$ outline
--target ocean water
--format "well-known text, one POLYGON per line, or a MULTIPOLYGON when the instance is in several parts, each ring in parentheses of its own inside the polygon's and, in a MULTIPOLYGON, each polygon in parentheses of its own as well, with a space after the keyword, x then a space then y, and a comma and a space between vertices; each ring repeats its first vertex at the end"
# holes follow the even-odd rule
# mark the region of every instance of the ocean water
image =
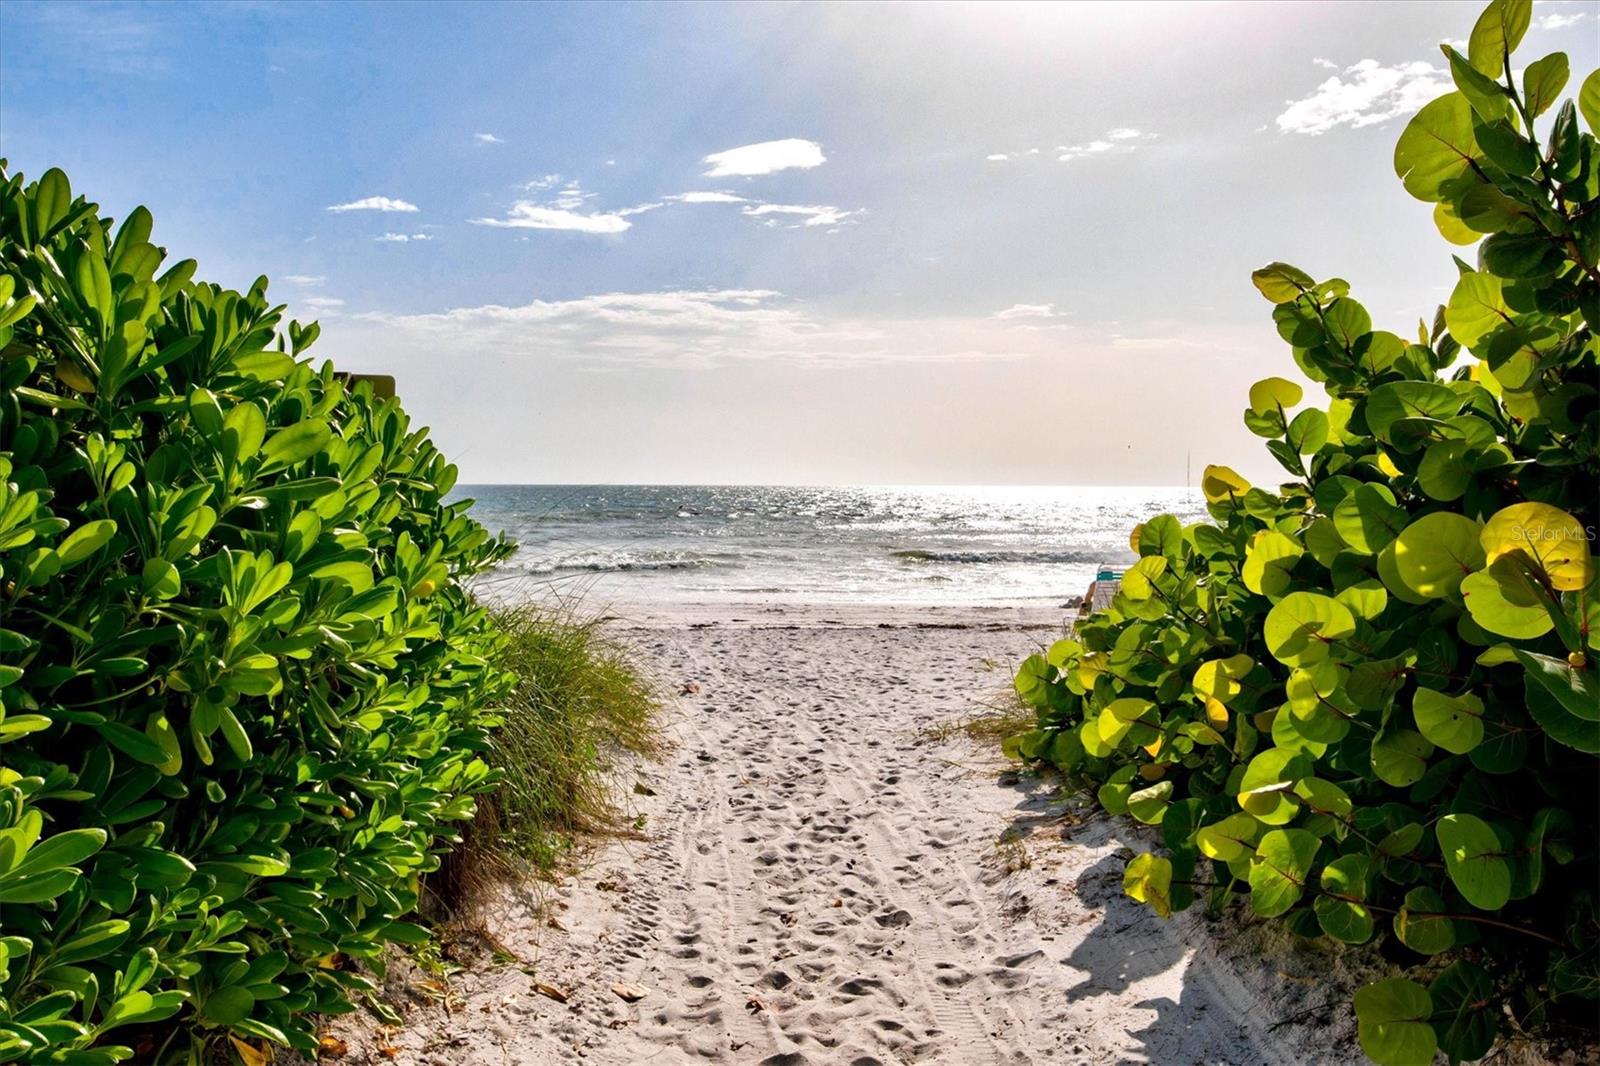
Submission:
POLYGON ((1123 565, 1132 559, 1127 536, 1136 523, 1164 511, 1191 522, 1205 516, 1199 491, 1177 488, 1035 487, 526 486, 459 486, 454 496, 472 499, 475 518, 519 543, 518 551, 489 581, 529 589, 583 594, 616 603, 788 602, 898 604, 1063 604, 1083 594, 1100 564, 1123 565))

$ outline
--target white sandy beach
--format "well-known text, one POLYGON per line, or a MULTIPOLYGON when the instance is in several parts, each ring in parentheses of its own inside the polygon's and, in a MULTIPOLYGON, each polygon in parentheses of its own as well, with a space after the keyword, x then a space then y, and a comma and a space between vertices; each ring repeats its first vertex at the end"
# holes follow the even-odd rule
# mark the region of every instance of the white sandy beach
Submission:
POLYGON ((543 897, 513 892, 488 920, 492 934, 521 961, 473 966, 450 980, 449 1014, 423 974, 404 966, 391 975, 390 999, 411 1015, 397 1032, 346 1021, 337 1027, 355 1061, 415 1063, 840 1063, 1285 1063, 1358 1061, 1346 1004, 1350 979, 1333 955, 1228 923, 1222 939, 1189 913, 1164 923, 1121 893, 1122 852, 1149 846, 1135 830, 1057 799, 1055 784, 1009 771, 994 749, 960 735, 933 737, 928 730, 976 713, 1007 685, 1015 659, 1060 630, 1061 611, 1036 609, 715 608, 670 611, 616 622, 674 693, 670 754, 638 771, 641 837, 601 846, 582 871, 543 897), (612 989, 633 984, 644 996, 630 1004, 612 989), (565 1004, 537 991, 539 983, 570 995, 565 1004))

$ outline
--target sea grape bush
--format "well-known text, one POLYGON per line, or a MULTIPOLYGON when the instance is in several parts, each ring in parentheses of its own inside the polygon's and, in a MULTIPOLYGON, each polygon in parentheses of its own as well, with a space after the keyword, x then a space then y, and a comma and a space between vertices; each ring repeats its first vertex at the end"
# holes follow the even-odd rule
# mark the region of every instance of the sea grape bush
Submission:
POLYGON ((1302 406, 1302 387, 1276 377, 1253 385, 1244 419, 1292 478, 1275 490, 1251 486, 1229 468, 1208 467, 1202 484, 1211 520, 1184 527, 1169 514, 1144 522, 1130 538, 1137 557, 1111 607, 1020 667, 1015 688, 1037 711, 1037 728, 1009 741, 1014 751, 1089 780, 1104 808, 1159 828, 1165 854, 1143 853, 1127 864, 1125 890, 1164 916, 1201 900, 1214 910, 1243 895, 1258 916, 1284 919, 1297 934, 1356 944, 1378 941, 1410 974, 1361 988, 1354 1003, 1363 1051, 1384 1065, 1479 1059, 1503 1032, 1572 1021, 1592 1028, 1600 995, 1600 863, 1596 798, 1600 793, 1600 587, 1591 551, 1600 485, 1600 399, 1594 326, 1600 319, 1600 71, 1535 135, 1536 123, 1563 93, 1568 58, 1553 53, 1514 75, 1511 56, 1530 20, 1527 0, 1495 0, 1473 28, 1466 57, 1444 48, 1459 89, 1423 107, 1400 136, 1394 165, 1409 192, 1433 204, 1441 233, 1457 244, 1481 243, 1436 317, 1409 339, 1377 328, 1341 279, 1318 282, 1294 267, 1273 263, 1252 276, 1303 374, 1327 390, 1327 406, 1302 406))
POLYGON ((492 663, 499 637, 459 583, 506 552, 455 503, 444 502, 456 472, 396 405, 302 357, 319 327, 282 321, 262 277, 245 294, 194 281, 192 259, 165 270, 143 207, 114 227, 54 169, 30 185, 0 168, 0 698, 0 1061, 98 1063, 199 1058, 224 1035, 244 1062, 263 1062, 263 1041, 314 1048, 310 1014, 343 1012, 373 984, 352 963, 380 973, 385 942, 416 943, 427 933, 403 918, 417 904, 419 883, 491 777, 481 753, 510 678, 492 663))

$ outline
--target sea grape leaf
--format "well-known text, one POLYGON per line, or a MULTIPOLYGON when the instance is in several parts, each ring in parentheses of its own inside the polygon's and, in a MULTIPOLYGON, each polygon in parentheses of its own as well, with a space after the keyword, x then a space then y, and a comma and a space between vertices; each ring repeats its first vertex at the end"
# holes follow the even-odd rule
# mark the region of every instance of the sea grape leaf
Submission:
POLYGON ((1196 845, 1206 857, 1229 862, 1241 859, 1253 852, 1256 838, 1261 833, 1261 823, 1247 813, 1237 813, 1229 816, 1216 823, 1200 828, 1195 835, 1196 845))
POLYGON ((1303 752, 1286 748, 1274 747, 1261 752, 1249 761, 1237 786, 1237 800, 1242 808, 1257 819, 1269 825, 1283 825, 1293 818, 1299 807, 1298 797, 1293 794, 1294 784, 1310 774, 1314 767, 1313 759, 1303 752))
POLYGON ((1466 97, 1474 112, 1485 120, 1491 121, 1505 115, 1509 106, 1509 100, 1504 89, 1490 77, 1474 67, 1467 58, 1445 43, 1441 48, 1448 61, 1454 82, 1460 92, 1466 97))
POLYGON ((1531 20, 1532 0, 1491 0, 1474 25, 1468 40, 1468 55, 1472 66, 1490 78, 1499 78, 1505 69, 1510 53, 1514 51, 1527 31, 1531 20))
POLYGON ((1147 600, 1156 594, 1155 579, 1167 571, 1168 559, 1162 555, 1148 555, 1141 558, 1123 574, 1120 590, 1122 594, 1135 601, 1147 600))
POLYGON ((1480 542, 1480 525, 1466 516, 1449 512, 1436 512, 1422 516, 1411 523, 1394 539, 1394 565, 1400 580, 1417 595, 1427 599, 1444 598, 1457 592, 1463 578, 1484 565, 1485 552, 1480 542))
POLYGON ((1151 853, 1142 853, 1129 862, 1125 871, 1123 884, 1126 894, 1137 901, 1146 903, 1162 918, 1169 917, 1172 909, 1171 894, 1173 872, 1171 860, 1151 853))
POLYGON ((1298 902, 1304 892, 1312 865, 1322 841, 1312 833, 1298 829, 1278 829, 1267 832, 1260 840, 1249 868, 1252 907, 1261 917, 1274 917, 1284 914, 1298 902))
POLYGON ((1424 955, 1438 954, 1452 947, 1455 942, 1454 922, 1446 916, 1445 900, 1431 887, 1419 886, 1407 892, 1402 906, 1394 917, 1393 924, 1396 935, 1407 947, 1424 955))
POLYGON ((1050 668, 1045 658, 1037 653, 1029 656, 1021 663, 1014 677, 1014 687, 1019 696, 1030 705, 1043 708, 1046 704, 1048 697, 1048 680, 1050 668))
POLYGON ((1240 682, 1254 666, 1254 660, 1248 655, 1239 654, 1225 659, 1205 662, 1197 669, 1192 682, 1192 689, 1197 696, 1207 700, 1213 699, 1225 705, 1241 691, 1240 682))
POLYGON ((1474 138, 1472 107, 1464 96, 1457 91, 1440 97, 1427 104, 1411 119, 1397 142, 1394 154, 1394 167, 1407 192, 1420 200, 1437 202, 1444 198, 1443 188, 1452 181, 1470 173, 1472 161, 1482 153, 1474 138))
POLYGON ((1461 406, 1461 398, 1443 383, 1404 380, 1385 383, 1373 389, 1364 406, 1364 413, 1368 428, 1374 437, 1386 441, 1391 439, 1391 428, 1400 420, 1418 418, 1445 419, 1457 415, 1461 406))
POLYGON ((1208 502, 1214 504, 1233 499, 1241 499, 1250 488, 1249 483, 1234 471, 1226 466, 1208 465, 1203 472, 1201 488, 1208 502))
POLYGON ((1315 280, 1302 271, 1288 264, 1274 262, 1252 272, 1251 280, 1265 298, 1275 304, 1290 303, 1315 287, 1315 280))
POLYGON ((1303 397, 1303 390, 1300 385, 1279 377, 1270 377, 1256 382, 1249 388, 1249 397, 1250 409, 1259 414, 1271 413, 1281 409, 1286 410, 1297 405, 1303 397))
POLYGON ((1408 787, 1421 779, 1427 768, 1427 760, 1434 750, 1434 745, 1419 733, 1404 728, 1389 728, 1373 740, 1370 751, 1373 770, 1380 780, 1395 787, 1408 787))
POLYGON ((1273 656, 1285 665, 1306 667, 1313 666, 1329 658, 1336 643, 1353 635, 1356 629, 1355 619, 1347 607, 1331 598, 1317 593, 1299 591, 1291 593, 1278 602, 1267 615, 1264 625, 1265 640, 1273 656))
POLYGON ((1247 589, 1273 598, 1287 590, 1290 582, 1290 572, 1304 553, 1302 546, 1291 538, 1274 530, 1263 530, 1253 539, 1247 552, 1242 572, 1242 577, 1247 589))
POLYGON ((1388 594, 1380 579, 1367 579, 1347 586, 1339 591, 1334 597, 1336 601, 1346 606, 1356 617, 1370 621, 1382 614, 1388 604, 1388 594))
POLYGON ((1524 99, 1530 115, 1536 117, 1548 109, 1559 97, 1568 80, 1569 74, 1569 61, 1565 53, 1555 52, 1534 61, 1528 65, 1524 75, 1524 99))
POLYGON ((1397 505, 1393 493, 1385 486, 1374 483, 1364 483, 1334 507, 1332 518, 1340 537, 1357 553, 1372 555, 1387 547, 1406 526, 1410 514, 1403 508, 1397 505))
POLYGON ((1503 280, 1493 274, 1475 271, 1464 274, 1459 278, 1446 307, 1445 316, 1451 336, 1464 347, 1477 352, 1480 344, 1490 333, 1511 320, 1512 312, 1505 298, 1503 280))
POLYGON ((1513 873, 1503 857, 1504 849, 1492 827, 1474 815, 1458 813, 1441 817, 1435 831, 1451 882, 1469 903, 1481 910, 1497 911, 1509 903, 1513 873))
POLYGON ((1336 858, 1324 866, 1319 878, 1323 894, 1317 897, 1313 905, 1319 925, 1330 936, 1345 943, 1360 944, 1370 939, 1375 929, 1373 914, 1365 905, 1368 892, 1369 860, 1365 855, 1350 854, 1336 858))
POLYGON ((1482 629, 1500 636, 1521 639, 1531 639, 1544 635, 1554 627, 1554 620, 1541 601, 1544 594, 1533 585, 1515 558, 1502 557, 1486 568, 1469 575, 1461 583, 1460 590, 1471 617, 1482 629))
POLYGON ((1470 962, 1458 961, 1449 966, 1430 982, 1428 989, 1433 1007, 1431 1019, 1440 1047, 1453 1062, 1474 1061, 1486 1055, 1493 1046, 1497 1032, 1497 997, 1494 982, 1486 971, 1470 962))
POLYGON ((1135 819, 1145 824, 1158 825, 1162 823, 1168 810, 1174 786, 1173 781, 1167 780, 1129 794, 1127 802, 1127 810, 1135 819))
MULTIPOLYGON (((1529 714, 1551 740, 1588 754, 1600 754, 1600 722, 1584 719, 1570 713, 1550 689, 1534 679, 1534 672, 1528 671, 1525 682, 1525 702, 1529 714)), ((1520 649, 1512 649, 1517 656, 1528 654, 1520 649)))
POLYGON ((1402 978, 1394 978, 1367 985, 1357 991, 1354 1001, 1358 1022, 1358 1041, 1364 1053, 1379 1066, 1430 1066, 1437 1049, 1437 1040, 1433 1029, 1428 1023, 1434 1009, 1428 990, 1418 983, 1402 978))
POLYGON ((1482 700, 1470 693, 1454 697, 1427 687, 1418 687, 1413 696, 1413 714, 1419 731, 1432 743, 1455 754, 1467 754, 1482 742, 1484 734, 1484 706, 1482 700))
POLYGON ((1496 512, 1482 528, 1480 540, 1489 563, 1509 554, 1519 554, 1529 559, 1554 590, 1577 591, 1587 587, 1595 576, 1586 530, 1578 519, 1564 511, 1543 503, 1527 502, 1510 506, 1496 512))
POLYGON ((1536 684, 1553 696, 1569 714, 1586 721, 1600 721, 1600 692, 1596 691, 1592 672, 1588 666, 1579 668, 1566 661, 1520 649, 1513 649, 1517 659, 1524 667, 1530 687, 1536 684))
POLYGON ((1098 718, 1098 729, 1101 737, 1108 745, 1116 746, 1125 738, 1131 738, 1134 743, 1141 746, 1149 743, 1158 737, 1159 717, 1155 704, 1147 700, 1131 697, 1124 697, 1113 701, 1102 710, 1098 718))
POLYGON ((1591 133, 1600 136, 1600 67, 1588 75, 1583 82, 1578 95, 1578 107, 1591 133))

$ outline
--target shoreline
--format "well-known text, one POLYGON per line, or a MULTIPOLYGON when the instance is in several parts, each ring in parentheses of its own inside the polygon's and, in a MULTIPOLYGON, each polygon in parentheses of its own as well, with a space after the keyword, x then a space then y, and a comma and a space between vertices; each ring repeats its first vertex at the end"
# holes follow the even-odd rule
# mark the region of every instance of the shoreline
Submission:
POLYGON ((896 603, 812 603, 754 600, 726 602, 636 602, 606 608, 602 616, 619 630, 668 630, 681 628, 776 629, 938 629, 1037 632, 1065 631, 1076 612, 1075 608, 1013 604, 985 605, 896 603))

